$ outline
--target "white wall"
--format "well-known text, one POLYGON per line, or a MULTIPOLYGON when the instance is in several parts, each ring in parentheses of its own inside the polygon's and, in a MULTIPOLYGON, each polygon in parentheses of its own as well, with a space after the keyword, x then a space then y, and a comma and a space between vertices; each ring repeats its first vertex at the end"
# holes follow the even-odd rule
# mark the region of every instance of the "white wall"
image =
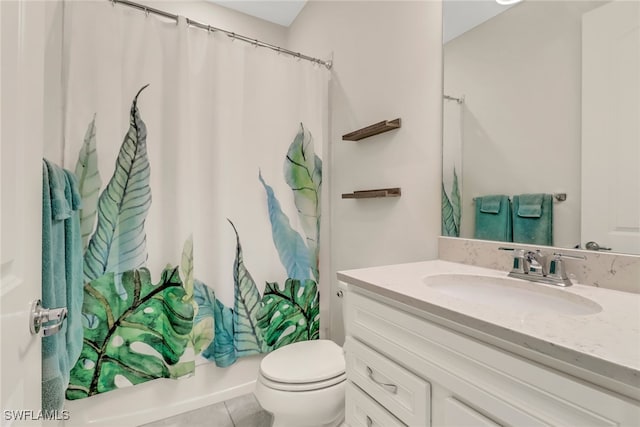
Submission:
POLYGON ((340 300, 335 297, 337 282, 335 278, 336 271, 378 265, 437 258, 437 238, 440 233, 441 125, 441 3, 434 1, 310 1, 290 28, 288 48, 322 58, 333 56, 332 80, 330 84, 330 135, 329 148, 330 168, 328 175, 331 207, 330 242, 331 312, 331 337, 340 344, 344 339, 340 300), (358 142, 341 141, 342 135, 382 120, 388 120, 402 117, 402 128, 358 142), (402 198, 359 200, 341 199, 341 194, 357 190, 401 186, 402 198))
POLYGON ((473 197, 490 194, 551 193, 560 192, 567 193, 567 201, 554 204, 554 246, 573 247, 580 242, 581 46, 581 15, 601 2, 568 2, 528 1, 518 5, 446 44, 444 50, 444 81, 445 93, 466 98, 463 107, 463 166, 462 237, 474 237, 474 210, 473 197))

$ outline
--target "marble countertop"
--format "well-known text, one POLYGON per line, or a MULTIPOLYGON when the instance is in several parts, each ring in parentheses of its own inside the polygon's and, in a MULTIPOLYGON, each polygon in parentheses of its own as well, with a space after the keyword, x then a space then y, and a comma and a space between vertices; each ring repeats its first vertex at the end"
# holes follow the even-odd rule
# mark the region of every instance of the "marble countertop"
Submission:
POLYGON ((630 386, 636 396, 640 393, 640 295, 578 284, 565 288, 520 280, 526 286, 540 286, 542 292, 564 292, 569 299, 581 300, 587 298, 600 306, 602 310, 593 314, 559 314, 546 309, 530 310, 468 300, 446 294, 423 283, 424 277, 445 274, 467 274, 507 278, 507 272, 445 261, 429 261, 352 270, 338 272, 338 279, 356 287, 391 299, 450 322, 508 342, 512 344, 581 369, 630 386))

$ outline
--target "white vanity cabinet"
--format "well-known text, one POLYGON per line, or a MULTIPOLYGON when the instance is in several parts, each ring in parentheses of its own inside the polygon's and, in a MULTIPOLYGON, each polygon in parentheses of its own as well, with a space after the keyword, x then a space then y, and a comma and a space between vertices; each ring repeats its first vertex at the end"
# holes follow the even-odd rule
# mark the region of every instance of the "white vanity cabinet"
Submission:
POLYGON ((352 286, 344 298, 346 338, 345 347, 347 366, 346 424, 352 426, 449 426, 453 427, 504 426, 524 427, 533 426, 562 426, 575 427, 598 426, 640 426, 640 408, 636 400, 610 392, 596 385, 563 373, 454 331, 445 326, 430 321, 398 302, 352 286))

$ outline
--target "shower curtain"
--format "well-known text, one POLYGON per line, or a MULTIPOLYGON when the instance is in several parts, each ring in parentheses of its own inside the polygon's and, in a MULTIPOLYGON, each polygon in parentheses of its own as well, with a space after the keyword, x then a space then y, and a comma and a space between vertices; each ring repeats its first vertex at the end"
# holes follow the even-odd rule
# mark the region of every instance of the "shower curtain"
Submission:
POLYGON ((460 237, 462 209, 461 200, 462 186, 463 118, 464 104, 445 99, 443 99, 443 142, 442 201, 441 232, 442 236, 460 237))
POLYGON ((189 27, 182 18, 176 23, 107 2, 70 2, 65 3, 63 64, 64 86, 64 164, 76 172, 82 196, 81 224, 84 250, 83 352, 72 370, 67 399, 76 399, 158 378, 176 378, 194 373, 195 363, 213 363, 226 368, 240 357, 264 353, 290 343, 319 337, 319 257, 322 180, 322 147, 326 138, 328 70, 232 39, 224 35, 189 27))

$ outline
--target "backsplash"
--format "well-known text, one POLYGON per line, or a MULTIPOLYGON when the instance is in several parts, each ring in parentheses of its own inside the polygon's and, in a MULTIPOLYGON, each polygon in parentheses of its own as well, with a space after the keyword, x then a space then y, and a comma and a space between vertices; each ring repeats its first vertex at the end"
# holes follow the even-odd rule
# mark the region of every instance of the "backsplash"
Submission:
POLYGON ((559 252, 570 255, 582 255, 588 258, 584 260, 565 259, 567 271, 573 279, 582 284, 628 292, 640 293, 640 256, 560 248, 552 248, 544 246, 526 245, 509 242, 499 242, 447 237, 439 237, 439 259, 443 260, 506 271, 511 269, 513 256, 511 252, 502 251, 497 248, 502 246, 527 249, 539 249, 545 253, 559 252))

